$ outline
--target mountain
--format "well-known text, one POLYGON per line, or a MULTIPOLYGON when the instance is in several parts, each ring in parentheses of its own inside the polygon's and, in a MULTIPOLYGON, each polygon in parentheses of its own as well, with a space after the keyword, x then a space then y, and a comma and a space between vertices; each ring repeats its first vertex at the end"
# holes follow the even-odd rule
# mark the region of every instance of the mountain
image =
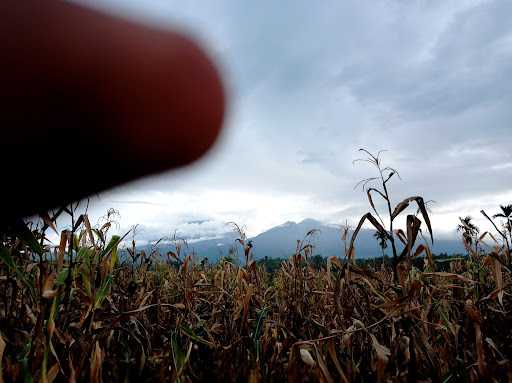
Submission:
MULTIPOLYGON (((274 258, 278 257, 285 258, 294 254, 297 244, 297 240, 302 240, 309 231, 314 229, 319 230, 309 239, 314 248, 313 253, 325 256, 343 256, 345 245, 341 238, 341 230, 339 226, 326 224, 313 219, 306 219, 298 223, 289 221, 268 230, 250 239, 253 245, 253 255, 257 260, 265 257, 274 258)), ((230 248, 236 248, 240 256, 244 254, 239 244, 235 241, 237 236, 233 233, 229 233, 220 238, 204 240, 189 243, 189 252, 193 251, 201 259, 206 257, 213 262, 224 256, 229 255, 230 248)), ((355 246, 357 258, 368 258, 381 256, 382 252, 374 236, 375 230, 363 229, 358 234, 355 246)), ((436 239, 432 249, 433 253, 465 253, 461 242, 457 239, 436 239)), ((171 245, 160 245, 160 251, 164 253, 173 249, 171 245)), ((389 244, 384 253, 391 256, 391 248, 389 244)), ((346 244, 348 248, 350 239, 351 231, 346 244)))
MULTIPOLYGON (((319 254, 323 256, 341 256, 344 254, 345 244, 341 237, 341 228, 336 225, 328 225, 312 219, 306 219, 298 223, 289 222, 273 228, 260 234, 252 239, 254 247, 253 253, 256 258, 261 258, 265 256, 272 257, 284 257, 289 256, 295 252, 297 240, 303 239, 306 233, 313 229, 320 230, 312 236, 311 242, 314 246, 314 254, 319 254)), ((382 252, 374 235, 375 231, 368 229, 362 229, 358 234, 355 244, 356 257, 361 258, 381 257, 382 252)), ((437 239, 431 248, 434 253, 464 253, 464 249, 461 242, 456 239, 437 239)), ((352 231, 350 231, 345 245, 349 247, 352 231)), ((388 243, 388 247, 385 251, 386 255, 391 255, 391 245, 388 243)), ((400 250, 403 248, 398 245, 400 250)))
POLYGON ((319 231, 310 236, 310 241, 314 248, 314 253, 326 256, 337 255, 341 257, 344 247, 341 237, 341 233, 340 229, 334 226, 324 224, 313 219, 306 219, 298 223, 292 222, 288 222, 270 229, 252 238, 254 247, 253 252, 255 258, 274 257, 288 257, 296 252, 297 240, 302 240, 308 232, 315 229, 319 231))

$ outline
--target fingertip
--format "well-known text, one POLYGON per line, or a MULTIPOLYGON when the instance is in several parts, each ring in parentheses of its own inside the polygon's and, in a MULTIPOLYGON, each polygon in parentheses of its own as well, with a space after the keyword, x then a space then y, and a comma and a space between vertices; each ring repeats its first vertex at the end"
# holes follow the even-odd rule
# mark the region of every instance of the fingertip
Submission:
POLYGON ((136 160, 155 171, 159 171, 188 164, 198 159, 213 146, 222 128, 225 110, 225 93, 219 72, 203 48, 190 38, 175 32, 164 31, 143 42, 133 50, 143 53, 144 57, 125 64, 112 80, 112 88, 113 94, 105 93, 110 102, 114 101, 119 119, 116 128, 130 152, 140 154, 136 160))
POLYGON ((90 11, 84 11, 90 21, 89 30, 95 30, 94 34, 84 33, 76 37, 76 43, 81 45, 80 50, 88 55, 80 59, 82 67, 79 71, 93 73, 90 83, 82 84, 98 108, 98 115, 105 120, 102 129, 113 135, 123 156, 131 158, 133 177, 153 173, 188 164, 200 158, 215 142, 221 130, 225 111, 225 93, 220 73, 204 47, 184 34, 173 30, 156 28, 106 16, 90 16, 90 11), (88 57, 97 58, 92 61, 88 57))
POLYGON ((2 113, 0 117, 4 131, 0 160, 6 162, 16 158, 16 162, 6 169, 6 178, 16 187, 9 190, 2 207, 5 219, 29 214, 69 202, 137 178, 188 164, 202 156, 215 142, 221 130, 225 111, 225 94, 220 73, 204 48, 192 39, 176 31, 156 28, 110 16, 63 1, 43 2, 35 0, 0 5, 0 10, 5 21, 0 27, 5 40, 0 76, 3 86, 0 92, 2 113), (36 195, 24 186, 26 169, 32 169, 33 163, 21 153, 39 154, 46 159, 50 156, 59 160, 58 181, 42 172, 31 173, 31 181, 41 191, 36 195), (76 176, 83 171, 88 177, 76 176))

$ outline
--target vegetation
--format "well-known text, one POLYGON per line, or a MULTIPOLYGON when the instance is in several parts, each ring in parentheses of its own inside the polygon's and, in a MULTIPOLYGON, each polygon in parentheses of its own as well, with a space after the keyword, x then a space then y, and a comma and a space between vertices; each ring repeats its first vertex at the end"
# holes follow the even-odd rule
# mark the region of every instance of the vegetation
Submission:
POLYGON ((238 225, 234 226, 240 236, 236 243, 245 258, 241 267, 227 257, 214 265, 194 262, 183 241, 174 237, 175 251, 160 255, 156 246, 148 253, 137 251, 135 240, 109 234, 113 223, 110 214, 102 226, 92 227, 86 214, 77 215, 73 206, 42 214, 40 225, 18 221, 0 232, 0 381, 166 381, 183 382, 206 381, 313 381, 410 382, 505 381, 512 378, 511 287, 511 208, 506 205, 492 218, 482 211, 493 229, 482 234, 469 218, 461 218, 459 228, 468 253, 459 257, 433 257, 429 245, 434 239, 425 202, 418 195, 393 205, 388 184, 397 171, 381 165, 381 159, 367 152, 367 161, 377 168, 377 177, 362 182, 372 211, 364 214, 353 233, 346 229, 340 234, 346 242, 344 258, 316 256, 310 241, 313 231, 297 242, 296 252, 285 260, 252 260, 252 245, 238 225), (374 226, 382 249, 391 244, 392 259, 356 260, 357 234, 365 221, 374 226), (47 230, 57 230, 54 223, 60 214, 70 215, 72 226, 60 233, 60 242, 56 247, 46 240, 47 230), (417 209, 405 217, 405 229, 397 228, 399 217, 413 202, 417 209), (374 196, 382 198, 386 213, 379 213, 374 196), (119 257, 121 243, 128 244, 128 257, 119 257), (428 238, 423 238, 421 227, 426 226, 428 238), (397 242, 405 248, 398 252, 397 242))

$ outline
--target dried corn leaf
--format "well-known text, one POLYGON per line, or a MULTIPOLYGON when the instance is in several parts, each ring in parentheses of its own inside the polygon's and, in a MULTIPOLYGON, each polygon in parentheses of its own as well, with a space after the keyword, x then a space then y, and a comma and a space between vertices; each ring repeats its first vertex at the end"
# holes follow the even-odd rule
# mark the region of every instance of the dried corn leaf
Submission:
POLYGON ((95 345, 93 352, 91 356, 90 375, 90 381, 94 383, 99 383, 102 381, 101 376, 101 369, 103 360, 102 353, 98 340, 97 342, 96 340, 95 345))
POLYGON ((319 348, 315 346, 315 350, 316 356, 320 370, 326 382, 331 383, 335 382, 330 374, 324 359, 323 358, 318 349, 319 348))
POLYGON ((4 382, 3 377, 3 368, 2 364, 3 356, 5 350, 6 344, 0 332, 0 383, 2 383, 4 382))
POLYGON ((337 357, 337 356, 336 352, 334 344, 335 345, 333 341, 329 341, 328 346, 328 351, 332 361, 336 368, 340 376, 341 380, 343 383, 347 383, 349 382, 347 377, 337 357))
POLYGON ((384 382, 384 376, 385 369, 388 363, 391 353, 389 349, 378 342, 377 338, 373 334, 369 333, 372 341, 372 345, 376 355, 376 361, 375 366, 377 373, 377 377, 379 382, 384 382))
POLYGON ((423 198, 419 196, 415 196, 413 197, 409 197, 397 204, 391 216, 393 220, 403 211, 409 206, 410 202, 414 201, 417 203, 419 211, 420 212, 427 227, 433 244, 433 234, 431 224, 426 208, 423 198))
POLYGON ((384 233, 386 232, 384 228, 371 213, 368 212, 361 218, 352 236, 348 252, 350 258, 354 249, 354 244, 358 234, 361 229, 363 224, 367 219, 377 230, 378 231, 384 233))
POLYGON ((316 365, 316 363, 308 349, 303 348, 299 348, 301 349, 299 350, 302 361, 307 365, 311 367, 315 367, 316 365))
POLYGON ((52 383, 56 378, 59 372, 59 364, 57 363, 55 363, 48 371, 46 375, 46 382, 48 383, 52 383))

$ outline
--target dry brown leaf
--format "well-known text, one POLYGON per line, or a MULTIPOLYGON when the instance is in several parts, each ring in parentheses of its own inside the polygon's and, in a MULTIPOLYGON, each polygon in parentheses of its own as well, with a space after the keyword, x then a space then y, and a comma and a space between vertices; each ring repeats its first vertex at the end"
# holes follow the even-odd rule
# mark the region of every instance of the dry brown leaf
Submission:
POLYGON ((56 275, 55 273, 51 273, 51 274, 47 276, 45 280, 43 285, 42 296, 43 298, 50 299, 54 297, 57 293, 57 289, 52 289, 56 275))
POLYGON ((25 304, 25 307, 27 316, 31 321, 33 325, 35 325, 37 321, 37 319, 33 312, 28 304, 25 304))
POLYGON ((52 383, 56 378, 59 372, 59 365, 60 364, 56 363, 49 369, 46 376, 46 380, 48 383, 52 383))
POLYGON ((410 342, 410 338, 406 336, 400 336, 399 340, 399 344, 401 352, 403 353, 405 362, 408 362, 410 359, 410 351, 409 346, 410 342))
POLYGON ((76 374, 71 355, 69 357, 69 369, 70 371, 69 376, 68 383, 76 383, 76 374))
POLYGON ((368 188, 367 191, 367 195, 370 205, 377 216, 382 222, 382 220, 380 216, 377 211, 373 201, 371 193, 374 192, 378 193, 385 201, 386 199, 386 198, 384 194, 380 191, 378 189, 372 188, 368 188))
POLYGON ((102 381, 101 377, 102 357, 102 351, 99 345, 99 341, 96 341, 94 350, 93 351, 91 358, 90 377, 90 381, 93 383, 99 383, 102 381))
POLYGON ((42 219, 46 226, 50 227, 54 232, 58 235, 57 227, 56 226, 52 219, 50 217, 47 211, 39 214, 40 218, 42 219))
POLYGON ((388 363, 391 353, 389 349, 378 342, 377 338, 373 334, 369 333, 372 340, 372 345, 375 352, 377 358, 375 366, 377 373, 377 377, 379 382, 384 382, 384 376, 385 369, 388 363))
POLYGON ((362 227, 365 221, 367 220, 380 232, 386 232, 386 231, 376 218, 370 213, 369 212, 362 216, 355 230, 352 235, 350 244, 348 252, 349 257, 351 256, 354 249, 354 244, 358 234, 362 227))
POLYGON ((311 367, 315 367, 316 365, 316 363, 311 354, 308 350, 304 348, 300 348, 300 350, 299 350, 302 361, 306 364, 311 367))
POLYGON ((379 359, 387 363, 390 355, 391 355, 389 348, 386 347, 379 343, 377 339, 374 334, 369 334, 372 340, 372 345, 376 353, 378 359, 379 359))
POLYGON ((328 286, 331 286, 332 283, 331 278, 331 274, 332 260, 330 260, 334 257, 329 257, 327 258, 326 267, 326 277, 328 286))
POLYGON ((328 346, 328 351, 332 361, 334 364, 343 383, 347 383, 349 382, 337 357, 337 356, 333 341, 329 341, 328 346))
POLYGON ((474 304, 469 298, 465 303, 465 311, 472 321, 478 324, 482 323, 481 322, 481 316, 480 312, 474 304))
POLYGON ((342 241, 346 241, 348 237, 349 228, 346 224, 342 229, 341 236, 342 241))
POLYGON ((502 266, 500 262, 496 259, 494 259, 494 274, 495 278, 496 286, 499 291, 497 297, 498 295, 498 300, 503 307, 503 298, 504 294, 503 285, 503 279, 502 266))
POLYGON ((446 272, 425 272, 421 275, 434 276, 446 278, 457 279, 469 283, 476 283, 476 282, 459 274, 452 273, 446 272))
POLYGON ((257 383, 261 381, 261 374, 259 370, 259 368, 254 368, 250 370, 249 374, 248 383, 257 383))
POLYGON ((479 323, 475 322, 475 344, 477 357, 478 367, 479 372, 482 378, 486 375, 486 366, 485 359, 483 342, 482 337, 481 328, 479 323))
POLYGON ((3 355, 5 350, 6 344, 0 332, 0 383, 4 383, 3 376, 3 370, 2 363, 3 355))
POLYGON ((424 201, 422 197, 418 196, 409 197, 397 204, 392 214, 392 219, 394 219, 403 211, 409 206, 410 202, 414 201, 417 203, 419 211, 421 214, 429 232, 431 239, 432 243, 434 242, 433 237, 433 233, 430 220, 428 215, 424 201))
POLYGON ((406 245, 407 243, 407 238, 403 230, 401 229, 395 229, 394 232, 398 239, 401 241, 403 245, 406 245))
POLYGON ((315 345, 315 350, 318 363, 320 369, 322 373, 325 380, 329 383, 333 383, 334 381, 328 370, 326 363, 319 351, 317 347, 315 345))
POLYGON ((215 334, 222 334, 224 327, 221 323, 216 323, 211 326, 210 331, 211 332, 215 334))
POLYGON ((89 240, 92 246, 95 247, 95 241, 91 226, 90 222, 88 218, 88 215, 84 214, 83 217, 84 226, 86 227, 86 231, 89 238, 89 240))
POLYGON ((69 230, 64 230, 61 232, 60 243, 58 249, 57 271, 58 272, 62 269, 64 261, 65 250, 67 245, 69 242, 69 240, 71 233, 69 230))

